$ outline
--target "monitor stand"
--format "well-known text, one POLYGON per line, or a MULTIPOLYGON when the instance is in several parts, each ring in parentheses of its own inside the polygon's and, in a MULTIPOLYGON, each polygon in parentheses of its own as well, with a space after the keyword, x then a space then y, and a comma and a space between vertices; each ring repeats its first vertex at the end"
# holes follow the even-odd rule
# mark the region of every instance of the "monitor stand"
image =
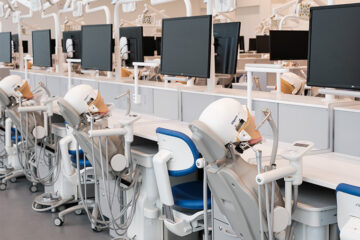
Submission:
POLYGON ((347 100, 345 99, 338 99, 334 98, 337 96, 341 96, 355 98, 360 98, 360 91, 341 90, 336 89, 332 88, 326 88, 322 89, 319 89, 319 93, 324 94, 325 94, 324 102, 329 103, 329 104, 332 103, 343 102, 347 100))
POLYGON ((163 77, 164 81, 164 87, 166 88, 168 87, 168 83, 169 81, 171 82, 175 81, 173 82, 186 82, 186 86, 190 87, 193 86, 194 86, 194 80, 196 79, 192 78, 186 77, 170 76, 166 75, 163 77))

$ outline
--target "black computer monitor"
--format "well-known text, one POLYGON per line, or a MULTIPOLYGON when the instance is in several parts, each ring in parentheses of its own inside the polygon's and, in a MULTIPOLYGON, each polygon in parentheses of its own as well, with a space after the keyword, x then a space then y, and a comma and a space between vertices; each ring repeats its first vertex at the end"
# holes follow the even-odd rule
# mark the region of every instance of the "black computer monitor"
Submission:
POLYGON ((249 51, 256 51, 256 38, 250 38, 249 41, 249 51))
POLYGON ((23 53, 28 53, 29 51, 28 45, 28 41, 24 40, 22 41, 23 49, 23 53))
POLYGON ((157 55, 160 56, 161 54, 161 39, 163 38, 159 37, 156 37, 156 47, 157 55))
POLYGON ((53 50, 51 39, 51 30, 39 30, 37 31, 33 31, 32 34, 32 42, 33 60, 33 64, 34 66, 47 67, 52 67, 52 48, 53 50))
POLYGON ((112 71, 112 52, 113 48, 112 43, 112 24, 105 24, 101 25, 82 25, 82 34, 81 38, 82 42, 81 46, 81 67, 84 69, 89 69, 105 71, 112 71))
POLYGON ((215 72, 223 74, 235 74, 236 72, 237 61, 238 51, 238 47, 240 28, 240 22, 233 22, 231 23, 224 23, 214 24, 213 29, 214 38, 215 42, 215 72))
POLYGON ((11 63, 12 61, 11 42, 11 32, 1 32, 0 35, 0 62, 11 63))
POLYGON ((175 18, 163 19, 162 24, 162 37, 161 60, 161 73, 169 75, 208 78, 210 77, 210 66, 211 50, 210 52, 211 40, 212 18, 209 14, 204 16, 175 18))
POLYGON ((144 56, 153 56, 155 55, 156 47, 156 41, 154 37, 152 36, 144 36, 143 39, 143 52, 144 56))
POLYGON ((128 49, 129 53, 128 54, 128 58, 125 62, 125 65, 131 67, 133 66, 132 62, 144 62, 143 41, 143 27, 123 27, 121 28, 120 29, 120 37, 126 37, 127 39, 128 49))
POLYGON ((73 51, 73 59, 81 59, 81 40, 82 32, 80 31, 65 31, 67 32, 63 32, 62 47, 64 53, 68 52, 67 51, 66 41, 69 39, 72 39, 73 51))
POLYGON ((245 50, 244 36, 239 36, 239 48, 241 52, 244 52, 245 50))
POLYGON ((270 37, 267 35, 263 35, 259 36, 256 36, 256 52, 259 53, 269 53, 270 51, 270 37))
POLYGON ((360 31, 357 31, 355 25, 360 22, 360 4, 347 4, 345 5, 337 5, 322 7, 317 7, 311 8, 310 13, 309 44, 307 85, 312 86, 360 90, 360 69, 359 65, 360 47, 360 31))
MULTIPOLYGON (((12 35, 13 49, 15 53, 19 52, 19 39, 18 34, 14 34, 12 35)), ((24 40, 22 40, 23 49, 23 53, 28 53, 28 41, 24 40)))
POLYGON ((308 53, 308 31, 288 31, 280 30, 282 31, 275 30, 270 32, 270 60, 306 60, 308 53))

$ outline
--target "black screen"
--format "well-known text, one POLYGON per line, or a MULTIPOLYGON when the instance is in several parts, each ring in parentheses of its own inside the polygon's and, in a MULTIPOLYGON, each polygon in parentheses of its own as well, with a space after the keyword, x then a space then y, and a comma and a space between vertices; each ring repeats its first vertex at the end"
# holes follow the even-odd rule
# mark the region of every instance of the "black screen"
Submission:
POLYGON ((214 24, 213 28, 215 44, 215 72, 223 74, 235 74, 236 72, 237 61, 238 51, 238 46, 240 27, 240 22, 236 22, 232 23, 226 23, 214 24))
POLYGON ((160 56, 161 54, 161 39, 163 38, 159 37, 156 37, 156 47, 157 55, 160 56))
POLYGON ((239 36, 239 47, 240 51, 243 51, 241 52, 245 51, 244 36, 239 36))
POLYGON ((307 84, 311 86, 328 87, 351 89, 360 89, 360 70, 358 61, 360 54, 360 31, 357 31, 356 24, 360 23, 360 4, 349 4, 347 5, 337 5, 326 7, 321 7, 311 8, 309 44, 308 71, 308 75, 307 84))
POLYGON ((154 37, 149 36, 145 36, 144 38, 143 36, 143 50, 144 56, 153 56, 155 55, 156 45, 156 41, 154 37))
POLYGON ((105 71, 112 71, 112 24, 106 24, 102 25, 82 25, 82 34, 81 41, 82 39, 81 50, 81 67, 84 69, 89 69, 105 71))
POLYGON ((270 31, 270 60, 303 60, 307 59, 308 51, 308 31, 270 31))
MULTIPOLYGON (((13 48, 14 52, 19 52, 19 41, 18 34, 13 34, 12 36, 13 48)), ((23 53, 28 53, 28 41, 24 40, 22 40, 23 49, 23 53)))
POLYGON ((23 49, 23 53, 28 53, 29 49, 28 51, 28 41, 24 40, 22 41, 23 49))
MULTIPOLYGON (((122 27, 124 28, 120 28, 120 37, 125 37, 127 38, 128 50, 129 51, 128 58, 125 62, 126 66, 132 67, 133 66, 132 62, 144 62, 143 41, 143 27, 122 27)), ((153 56, 154 54, 150 55, 153 56)))
POLYGON ((0 35, 0 62, 2 62, 11 63, 12 59, 11 44, 11 32, 1 32, 0 35))
POLYGON ((256 38, 250 38, 249 41, 249 51, 256 51, 256 38))
POLYGON ((170 75, 209 78, 210 74, 210 56, 211 34, 212 17, 208 15, 204 16, 177 18, 163 19, 162 26, 161 73, 170 75))
POLYGON ((66 47, 66 43, 67 39, 72 39, 73 43, 73 50, 74 50, 73 54, 73 58, 76 59, 80 59, 81 57, 81 38, 82 32, 80 31, 65 31, 67 32, 63 32, 63 36, 62 43, 63 52, 66 53, 67 51, 66 47))
POLYGON ((256 36, 256 52, 259 53, 269 53, 270 51, 270 37, 268 35, 265 35, 261 36, 256 36))
POLYGON ((37 66, 46 67, 52 67, 51 44, 51 31, 49 30, 40 30, 38 31, 33 31, 32 34, 33 61, 33 65, 37 66))

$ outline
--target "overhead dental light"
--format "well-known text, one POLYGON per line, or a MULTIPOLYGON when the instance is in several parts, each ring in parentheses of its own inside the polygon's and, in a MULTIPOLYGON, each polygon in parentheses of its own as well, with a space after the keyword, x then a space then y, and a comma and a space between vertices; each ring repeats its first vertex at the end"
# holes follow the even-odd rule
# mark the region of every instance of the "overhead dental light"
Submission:
POLYGON ((69 58, 73 58, 74 54, 73 40, 70 38, 66 40, 66 45, 67 57, 69 58))
POLYGON ((219 0, 214 2, 214 7, 216 12, 229 12, 233 11, 236 7, 236 0, 219 0))
POLYGON ((40 11, 42 8, 42 4, 41 0, 30 0, 30 2, 31 10, 35 12, 38 11, 40 11))
POLYGON ((74 17, 81 17, 83 14, 83 5, 81 1, 78 1, 76 2, 74 7, 75 7, 74 11, 72 13, 74 17))
POLYGON ((0 2, 0 18, 4 17, 5 15, 5 14, 4 11, 5 13, 4 8, 4 3, 2 2, 0 2))
POLYGON ((151 5, 163 4, 164 3, 174 2, 176 0, 152 0, 150 1, 151 5))
POLYGON ((128 47, 127 38, 125 37, 121 37, 120 40, 120 49, 121 57, 123 60, 127 60, 128 58, 128 52, 129 54, 128 47))
POLYGON ((13 12, 12 16, 12 20, 14 24, 15 24, 19 23, 20 13, 19 11, 14 11, 16 12, 13 12))
POLYGON ((136 2, 128 2, 130 3, 126 3, 122 4, 122 9, 124 13, 128 13, 133 12, 136 10, 136 2))

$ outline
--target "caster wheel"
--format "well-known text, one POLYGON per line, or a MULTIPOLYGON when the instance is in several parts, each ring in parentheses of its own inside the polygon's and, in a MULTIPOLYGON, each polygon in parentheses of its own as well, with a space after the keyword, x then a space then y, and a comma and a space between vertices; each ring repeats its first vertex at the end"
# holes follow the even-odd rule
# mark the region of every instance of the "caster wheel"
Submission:
POLYGON ((102 230, 101 229, 97 227, 93 227, 92 230, 95 232, 101 232, 102 230))
POLYGON ((37 185, 32 185, 29 187, 29 191, 32 193, 36 193, 38 190, 38 189, 37 185))
POLYGON ((10 181, 11 183, 15 183, 17 180, 17 178, 15 177, 11 178, 10 181))
POLYGON ((62 221, 59 217, 56 217, 54 220, 54 224, 57 226, 62 226, 64 222, 63 223, 63 219, 62 221))
POLYGON ((7 184, 5 183, 0 183, 0 191, 5 191, 7 188, 7 184))
POLYGON ((78 210, 76 210, 75 213, 77 215, 82 215, 83 213, 84 212, 80 209, 78 210))

